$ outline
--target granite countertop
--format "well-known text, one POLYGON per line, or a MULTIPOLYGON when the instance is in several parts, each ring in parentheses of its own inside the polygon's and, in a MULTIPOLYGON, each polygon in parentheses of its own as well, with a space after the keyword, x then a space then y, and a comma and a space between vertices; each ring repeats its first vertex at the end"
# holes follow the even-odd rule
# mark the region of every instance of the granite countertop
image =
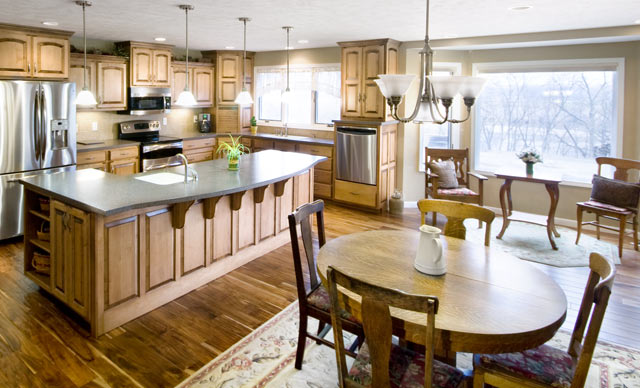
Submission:
POLYGON ((139 146, 140 143, 135 141, 116 139, 110 140, 103 140, 99 143, 95 144, 83 144, 77 143, 77 152, 84 152, 104 150, 123 147, 132 146, 139 146))
POLYGON ((181 182, 169 185, 158 185, 139 180, 134 178, 164 172, 185 173, 182 166, 126 176, 121 176, 107 173, 94 169, 90 169, 50 174, 43 174, 19 180, 26 187, 36 190, 77 208, 102 215, 110 215, 133 209, 188 201, 226 195, 268 185, 298 175, 328 158, 313 155, 273 150, 268 150, 245 155, 241 158, 239 171, 228 171, 226 159, 213 160, 189 165, 199 174, 199 180, 185 184, 181 182))
MULTIPOLYGON (((310 137, 289 135, 290 136, 280 136, 275 134, 267 133, 248 134, 244 133, 232 133, 233 137, 241 136, 245 138, 262 139, 276 140, 283 141, 287 141, 310 144, 325 145, 332 146, 334 143, 333 139, 326 139, 310 137)), ((217 133, 217 137, 228 137, 230 133, 217 133)))

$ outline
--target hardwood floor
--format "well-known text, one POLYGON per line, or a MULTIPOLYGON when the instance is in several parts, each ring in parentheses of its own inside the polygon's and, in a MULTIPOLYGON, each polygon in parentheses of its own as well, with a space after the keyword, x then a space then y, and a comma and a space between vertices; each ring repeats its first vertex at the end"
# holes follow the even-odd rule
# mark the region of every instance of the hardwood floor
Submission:
MULTIPOLYGON (((252 331, 296 299, 295 279, 290 248, 288 244, 222 277, 95 340, 89 338, 88 332, 63 313, 62 308, 38 289, 36 285, 22 275, 22 242, 11 242, 0 245, 0 387, 172 387, 252 331)), ((604 340, 640 348, 640 253, 625 249, 600 336, 604 340)), ((326 230, 328 239, 349 233, 380 228, 416 228, 419 223, 418 209, 407 209, 403 216, 371 214, 326 204, 326 230)), ((564 328, 572 330, 588 273, 588 268, 557 268, 537 265, 556 280, 565 291, 569 302, 569 312, 564 328)))

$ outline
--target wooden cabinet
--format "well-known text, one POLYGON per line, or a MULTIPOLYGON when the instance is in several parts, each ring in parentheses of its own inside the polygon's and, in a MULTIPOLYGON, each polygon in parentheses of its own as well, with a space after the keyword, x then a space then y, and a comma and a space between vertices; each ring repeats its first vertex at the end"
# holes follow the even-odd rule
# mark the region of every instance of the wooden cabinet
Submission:
MULTIPOLYGON (((80 110, 91 110, 112 111, 125 110, 127 106, 127 61, 122 57, 102 55, 87 55, 87 76, 86 81, 90 91, 94 94, 98 103, 95 107, 91 107, 77 108, 80 110)), ((75 82, 77 93, 83 88, 84 82, 83 74, 84 66, 84 59, 82 54, 75 53, 71 55, 69 78, 69 82, 75 82)))
POLYGON ((140 42, 129 41, 125 42, 117 42, 116 46, 130 52, 129 80, 130 86, 170 87, 171 81, 171 51, 174 46, 161 44, 155 44, 140 42))
POLYGON ((195 163, 214 159, 215 154, 216 138, 214 137, 207 137, 207 138, 184 140, 183 143, 183 152, 187 158, 190 163, 195 163))
POLYGON ((245 65, 245 76, 243 80, 243 51, 225 51, 215 50, 202 52, 203 57, 209 58, 214 62, 216 67, 215 84, 215 90, 216 108, 214 113, 216 120, 216 132, 246 132, 250 130, 250 120, 253 115, 253 105, 239 107, 234 101, 244 86, 253 95, 254 86, 253 77, 254 57, 256 53, 247 51, 245 65))
MULTIPOLYGON (((214 89, 215 85, 214 80, 214 67, 212 64, 200 63, 189 63, 189 89, 193 94, 197 103, 197 107, 209 107, 213 106, 214 98, 214 89)), ((185 89, 186 75, 186 64, 183 62, 173 62, 171 72, 171 84, 172 100, 176 101, 179 95, 185 89)), ((179 107, 174 105, 174 109, 179 107)))
POLYGON ((58 80, 69 78, 69 61, 70 51, 68 38, 74 33, 65 31, 13 26, 0 24, 0 78, 29 78, 58 80))
POLYGON ((314 196, 321 198, 331 199, 333 195, 333 146, 312 145, 301 143, 297 145, 297 152, 306 153, 319 156, 324 156, 328 158, 328 160, 316 165, 314 172, 314 196))
POLYGON ((128 175, 140 172, 139 156, 138 155, 139 151, 137 146, 114 148, 106 150, 90 151, 79 151, 77 158, 77 169, 95 168, 103 171, 119 175, 128 175))
POLYGON ((342 48, 341 70, 342 76, 342 103, 341 114, 343 118, 356 119, 386 119, 389 114, 386 101, 375 82, 379 74, 393 74, 397 72, 397 60, 399 43, 390 39, 368 41, 348 42, 338 43, 342 48))
POLYGON ((56 297, 65 302, 79 314, 88 319, 91 312, 89 307, 91 294, 90 273, 90 217, 87 213, 57 201, 51 201, 51 208, 51 291, 56 297))

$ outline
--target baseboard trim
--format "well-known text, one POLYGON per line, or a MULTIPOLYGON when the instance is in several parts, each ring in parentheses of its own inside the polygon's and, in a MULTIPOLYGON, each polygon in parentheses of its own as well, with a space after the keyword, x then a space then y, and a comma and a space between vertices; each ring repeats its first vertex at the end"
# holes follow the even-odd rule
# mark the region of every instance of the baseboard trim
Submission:
MULTIPOLYGON (((578 221, 564 218, 555 217, 555 221, 556 225, 573 228, 574 229, 576 228, 577 222, 578 221)), ((501 208, 487 206, 483 206, 495 212, 497 215, 502 216, 502 212, 501 208)))

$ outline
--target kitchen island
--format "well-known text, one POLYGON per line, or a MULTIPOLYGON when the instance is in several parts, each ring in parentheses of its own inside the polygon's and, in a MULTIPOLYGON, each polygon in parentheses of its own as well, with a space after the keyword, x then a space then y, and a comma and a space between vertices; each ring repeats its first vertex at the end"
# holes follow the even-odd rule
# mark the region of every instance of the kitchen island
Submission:
POLYGON ((25 274, 42 288, 71 308, 90 325, 92 336, 98 336, 183 295, 284 244, 289 240, 287 215, 298 206, 313 200, 313 167, 327 158, 306 154, 271 150, 243 156, 240 171, 228 171, 226 160, 221 159, 189 165, 197 172, 200 179, 168 184, 169 178, 182 178, 184 166, 128 176, 119 176, 92 169, 26 178, 21 181, 25 188, 25 274))

